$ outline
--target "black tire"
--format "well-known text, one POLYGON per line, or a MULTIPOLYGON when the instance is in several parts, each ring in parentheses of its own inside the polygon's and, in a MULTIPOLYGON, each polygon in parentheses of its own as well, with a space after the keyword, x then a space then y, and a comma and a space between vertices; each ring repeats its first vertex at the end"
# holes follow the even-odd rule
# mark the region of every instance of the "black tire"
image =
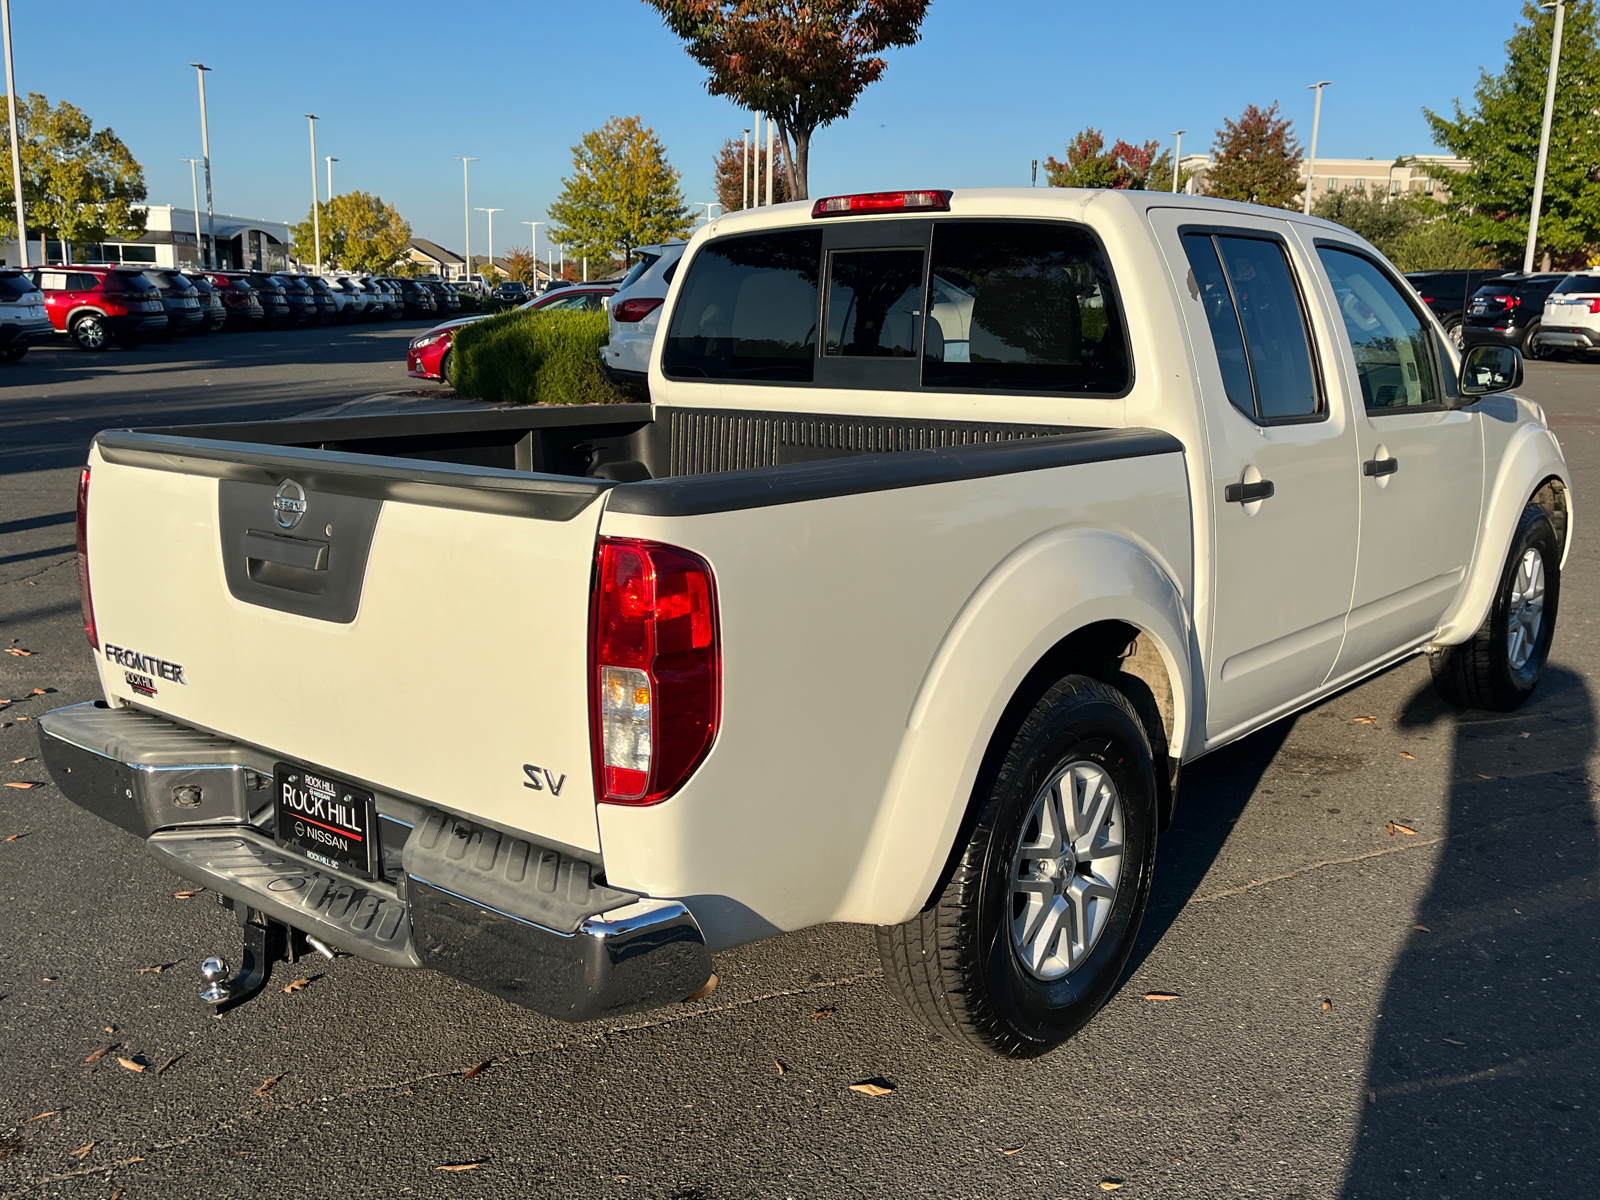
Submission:
POLYGON ((1051 687, 1023 720, 991 779, 979 782, 979 813, 947 884, 929 907, 902 925, 877 928, 877 945, 888 983, 906 1009, 935 1032, 1004 1057, 1032 1058, 1056 1048, 1085 1024, 1112 994, 1129 957, 1148 899, 1156 845, 1156 775, 1147 734, 1128 699, 1109 685, 1082 675, 1069 675, 1051 687), (1013 869, 1023 836, 1039 826, 1030 824, 1038 797, 1063 770, 1074 764, 1101 771, 1121 795, 1122 872, 1105 921, 1082 960, 1062 977, 1042 980, 1022 962, 1011 924, 1021 913, 1013 892, 1013 869))
POLYGON ((1536 320, 1529 327, 1523 337, 1520 347, 1525 358, 1539 358, 1539 336, 1542 330, 1542 323, 1536 320))
POLYGON ((453 358, 453 350, 445 352, 440 361, 440 378, 442 382, 453 387, 454 383, 452 376, 453 358))
POLYGON ((0 362, 13 363, 20 361, 26 354, 29 348, 27 345, 17 346, 13 345, 0 349, 0 362))
POLYGON ((70 334, 75 344, 81 349, 98 352, 106 349, 112 340, 103 318, 94 313, 87 313, 78 317, 73 323, 70 329, 70 334))
POLYGON ((1487 617, 1471 639, 1462 644, 1438 649, 1428 656, 1435 688, 1448 702, 1460 707, 1502 712, 1515 711, 1531 696, 1547 663, 1559 606, 1561 545, 1548 511, 1537 501, 1524 508, 1487 617), (1543 591, 1537 630, 1529 637, 1526 632, 1526 606, 1521 607, 1524 635, 1530 643, 1526 660, 1518 665, 1513 654, 1511 626, 1522 566, 1529 552, 1538 554, 1543 574, 1543 591))

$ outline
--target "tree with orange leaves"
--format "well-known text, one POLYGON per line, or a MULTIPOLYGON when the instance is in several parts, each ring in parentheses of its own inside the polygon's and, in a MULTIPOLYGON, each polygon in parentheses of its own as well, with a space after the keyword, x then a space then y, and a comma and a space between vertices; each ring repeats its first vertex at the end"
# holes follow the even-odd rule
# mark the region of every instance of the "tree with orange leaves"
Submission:
POLYGON ((708 71, 707 90, 774 119, 781 135, 785 180, 794 199, 806 199, 810 143, 815 131, 847 115, 862 91, 882 76, 888 65, 881 51, 915 44, 930 0, 643 0, 662 14, 665 24, 686 43, 687 53, 708 71))

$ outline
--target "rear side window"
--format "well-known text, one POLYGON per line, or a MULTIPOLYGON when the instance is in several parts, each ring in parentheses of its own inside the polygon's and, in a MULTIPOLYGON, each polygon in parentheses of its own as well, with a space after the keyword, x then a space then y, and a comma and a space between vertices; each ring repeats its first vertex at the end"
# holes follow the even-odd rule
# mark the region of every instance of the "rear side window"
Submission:
POLYGON ((962 221, 939 223, 934 230, 930 268, 929 315, 924 334, 922 383, 929 387, 1119 393, 1127 388, 1130 374, 1126 343, 1108 265, 1096 241, 1085 231, 1062 224, 962 221))
POLYGON ((1224 233, 1189 233, 1182 240, 1206 311, 1229 401, 1249 418, 1263 424, 1316 418, 1322 410, 1304 311, 1282 246, 1277 240, 1224 233))
POLYGON ((11 300, 15 300, 33 293, 37 290, 29 277, 17 275, 0 276, 0 298, 11 300))
MULTIPOLYGON (((87 273, 69 273, 66 277, 66 285, 68 290, 81 291, 92 290, 99 286, 100 281, 95 275, 87 273)), ((128 290, 141 290, 139 289, 124 289, 128 290)))
POLYGON ((671 377, 811 382, 817 345, 818 286, 822 231, 806 229, 718 239, 703 246, 689 266, 662 353, 662 370, 671 377))
POLYGON ((1328 275, 1352 346, 1365 407, 1375 412, 1431 406, 1442 404, 1436 354, 1423 319, 1408 305, 1398 288, 1376 264, 1362 256, 1323 245, 1317 250, 1328 275))
POLYGON ((1572 275, 1561 281, 1559 285, 1554 289, 1554 294, 1576 293, 1581 294, 1600 294, 1600 275, 1572 275))

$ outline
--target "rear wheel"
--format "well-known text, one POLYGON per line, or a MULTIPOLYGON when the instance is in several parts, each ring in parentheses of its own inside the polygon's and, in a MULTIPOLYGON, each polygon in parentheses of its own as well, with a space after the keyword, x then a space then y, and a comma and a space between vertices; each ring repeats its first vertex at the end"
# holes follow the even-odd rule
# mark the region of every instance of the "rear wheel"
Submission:
POLYGON ((71 326, 70 335, 79 348, 90 351, 100 351, 106 349, 111 339, 103 318, 93 313, 87 313, 78 317, 71 326))
POLYGON ((453 364, 453 351, 446 351, 441 358, 439 368, 441 381, 453 387, 454 381, 452 376, 453 364))
POLYGON ((1033 1058, 1058 1046, 1086 1023, 1111 995, 1128 958, 1147 902, 1156 844, 1156 777, 1148 738, 1131 704, 1120 692, 1088 676, 1070 675, 1055 683, 1022 722, 981 802, 982 807, 949 881, 931 906, 902 925, 878 928, 877 943, 888 982, 906 1009, 933 1030, 1004 1057, 1033 1058))
POLYGON ((26 354, 29 347, 25 345, 17 346, 13 345, 0 349, 0 362, 13 363, 20 361, 26 354))
POLYGON ((1446 700, 1460 707, 1506 712, 1518 708, 1532 693, 1547 663, 1559 602, 1561 545, 1545 505, 1533 502, 1524 509, 1488 615, 1471 639, 1461 645, 1442 648, 1429 654, 1434 686, 1446 700))
POLYGON ((1535 321, 1527 330, 1522 340, 1521 349, 1524 357, 1529 358, 1543 357, 1543 344, 1540 339, 1542 327, 1540 322, 1535 321))

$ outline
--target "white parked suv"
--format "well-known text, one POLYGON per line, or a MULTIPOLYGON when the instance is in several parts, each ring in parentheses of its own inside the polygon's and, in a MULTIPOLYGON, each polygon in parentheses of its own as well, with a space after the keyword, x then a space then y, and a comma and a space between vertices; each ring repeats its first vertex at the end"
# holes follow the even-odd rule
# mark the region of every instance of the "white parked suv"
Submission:
POLYGON ((1185 764, 1413 655, 1427 655, 1437 690, 1457 705, 1507 712, 1533 693, 1549 656, 1572 522, 1567 465, 1541 408, 1514 395, 1523 366, 1513 346, 1453 348, 1437 320, 1386 259, 1346 228, 1296 213, 1166 193, 1050 189, 879 192, 725 215, 694 235, 669 286, 648 363, 650 403, 413 413, 100 432, 78 490, 83 616, 106 698, 42 717, 45 761, 65 796, 136 835, 156 860, 236 908, 248 950, 239 976, 208 959, 201 999, 220 1010, 248 999, 308 937, 383 964, 440 971, 562 1020, 606 1019, 706 994, 718 950, 831 921, 874 926, 888 984, 915 1017, 957 1042, 1020 1058, 1046 1053, 1083 1025, 1117 988, 1139 929, 1185 764), (420 737, 415 706, 444 686, 471 702, 435 706, 420 737))
POLYGON ((607 377, 614 382, 642 392, 647 386, 651 352, 660 323, 661 309, 675 274, 676 267, 689 243, 674 239, 664 244, 639 248, 636 252, 639 257, 611 299, 608 309, 609 339, 601 349, 602 367, 607 377))
POLYGON ((1540 326, 1540 343, 1551 350, 1581 353, 1600 351, 1600 273, 1574 273, 1562 281, 1546 299, 1540 326))

